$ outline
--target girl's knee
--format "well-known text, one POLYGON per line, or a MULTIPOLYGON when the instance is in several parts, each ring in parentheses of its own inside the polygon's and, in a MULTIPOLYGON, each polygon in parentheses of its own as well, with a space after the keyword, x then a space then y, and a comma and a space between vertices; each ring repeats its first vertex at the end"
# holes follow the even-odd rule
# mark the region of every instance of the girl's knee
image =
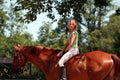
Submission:
POLYGON ((65 64, 61 61, 58 62, 59 67, 65 66, 63 65, 65 64))

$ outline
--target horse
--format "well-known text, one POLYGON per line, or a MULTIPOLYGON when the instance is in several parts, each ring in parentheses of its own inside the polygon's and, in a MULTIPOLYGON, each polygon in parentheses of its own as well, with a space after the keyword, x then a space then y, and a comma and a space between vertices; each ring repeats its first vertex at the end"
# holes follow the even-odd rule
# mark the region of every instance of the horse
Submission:
MULTIPOLYGON (((97 51, 88 52, 81 54, 79 54, 73 57, 65 63, 66 70, 67 74, 67 80, 120 80, 120 59, 116 55, 105 52, 99 50, 95 50, 97 51)), ((59 54, 60 50, 55 49, 44 46, 24 46, 18 45, 20 46, 14 46, 15 50, 14 59, 12 65, 12 71, 15 72, 19 72, 24 65, 28 62, 30 62, 32 63, 43 72, 46 78, 46 80, 60 80, 60 69, 58 65, 57 67, 58 62, 60 58, 56 56, 58 52, 59 54)))

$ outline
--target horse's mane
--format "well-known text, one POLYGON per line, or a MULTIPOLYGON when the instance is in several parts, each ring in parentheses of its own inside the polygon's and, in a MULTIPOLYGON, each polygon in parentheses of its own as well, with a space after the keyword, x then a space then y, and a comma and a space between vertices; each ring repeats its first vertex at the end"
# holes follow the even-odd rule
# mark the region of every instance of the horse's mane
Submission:
MULTIPOLYGON (((48 50, 53 52, 51 54, 56 54, 62 50, 50 48, 45 46, 23 46, 22 50, 23 49, 24 50, 29 50, 30 54, 37 54, 41 51, 43 51, 43 52, 48 50)), ((46 54, 50 54, 49 52, 46 54)))

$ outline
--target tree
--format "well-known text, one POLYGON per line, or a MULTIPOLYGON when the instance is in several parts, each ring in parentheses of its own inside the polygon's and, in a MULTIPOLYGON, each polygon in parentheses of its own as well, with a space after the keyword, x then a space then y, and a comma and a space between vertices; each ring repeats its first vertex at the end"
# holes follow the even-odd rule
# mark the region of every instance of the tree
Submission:
POLYGON ((119 47, 120 41, 120 32, 118 35, 117 33, 115 40, 116 42, 114 44, 114 50, 116 54, 120 57, 120 45, 119 47))
POLYGON ((78 1, 74 0, 59 0, 61 1, 55 0, 32 0, 24 1, 18 0, 15 2, 19 5, 17 5, 16 4, 15 11, 24 10, 24 9, 28 11, 25 15, 24 20, 28 22, 36 20, 37 17, 35 16, 38 14, 43 13, 45 12, 49 14, 47 16, 51 18, 52 19, 54 19, 55 18, 54 11, 58 12, 58 14, 65 18, 65 17, 69 17, 72 16, 79 22, 83 22, 82 18, 84 17, 86 19, 83 19, 87 21, 86 22, 88 23, 83 25, 88 26, 88 29, 94 30, 95 25, 97 27, 101 27, 102 16, 105 16, 108 11, 110 8, 110 4, 111 0, 97 1, 99 0, 76 0, 78 1), (90 24, 92 25, 89 25, 90 24))
POLYGON ((26 33, 23 31, 25 27, 22 22, 18 22, 18 19, 22 13, 20 12, 13 12, 13 6, 14 6, 12 2, 10 6, 5 6, 5 2, 1 0, 0 3, 1 4, 0 7, 1 5, 0 10, 1 8, 0 15, 0 46, 1 44, 0 49, 0 56, 3 57, 10 57, 8 58, 12 57, 13 53, 14 49, 13 51, 13 46, 19 44, 17 43, 29 45, 31 44, 32 45, 34 44, 32 40, 32 35, 28 33, 26 33))
POLYGON ((119 45, 118 47, 119 41, 120 28, 119 24, 120 25, 119 21, 120 17, 120 16, 116 15, 113 14, 110 18, 110 19, 109 23, 105 26, 103 26, 100 30, 96 30, 90 33, 88 37, 87 36, 89 43, 88 41, 89 45, 88 47, 90 51, 96 50, 97 49, 108 52, 113 53, 119 53, 119 45))
POLYGON ((7 28, 7 24, 6 21, 8 18, 7 14, 6 16, 7 13, 4 9, 5 5, 4 7, 4 0, 1 0, 0 3, 0 46, 1 44, 0 49, 0 55, 3 55, 5 50, 4 47, 5 49, 5 45, 4 45, 6 42, 5 29, 7 28))
POLYGON ((51 38, 53 34, 51 34, 51 23, 49 22, 45 22, 47 23, 43 22, 43 24, 39 29, 38 34, 38 38, 37 43, 39 43, 41 45, 47 46, 51 46, 52 42, 52 38, 51 38))
POLYGON ((4 1, 2 0, 0 2, 0 33, 3 35, 5 35, 5 28, 7 28, 7 24, 6 21, 8 18, 7 14, 6 16, 7 13, 4 9, 5 6, 3 5, 4 3, 4 1))
MULTIPOLYGON (((18 0, 15 2, 19 5, 16 5, 15 10, 16 11, 23 10, 27 10, 27 14, 24 15, 24 19, 26 23, 27 22, 30 23, 28 22, 36 20, 37 16, 37 14, 41 13, 42 12, 46 12, 50 13, 54 10, 51 9, 53 8, 52 5, 57 1, 53 0, 28 0, 26 1, 22 0, 18 0)), ((53 18, 52 14, 47 14, 50 15, 51 18, 53 18)))
POLYGON ((52 27, 50 22, 44 22, 44 23, 39 29, 38 36, 39 34, 38 38, 37 43, 40 43, 40 45, 48 46, 52 48, 61 49, 62 47, 62 45, 63 47, 66 40, 67 34, 66 36, 67 32, 66 33, 67 29, 66 31, 67 27, 66 29, 66 23, 65 19, 61 19, 58 23, 58 27, 54 29, 51 29, 51 27, 52 27))
POLYGON ((112 15, 110 18, 109 26, 113 26, 112 31, 114 29, 115 30, 114 33, 116 34, 113 35, 115 42, 113 43, 113 47, 114 53, 116 53, 119 57, 120 55, 120 45, 119 47, 120 41, 120 22, 119 24, 120 19, 120 15, 112 15))
MULTIPOLYGON (((98 45, 94 46, 96 44, 93 42, 91 42, 93 38, 96 38, 97 34, 101 34, 102 27, 105 25, 104 21, 108 12, 112 9, 111 0, 76 0, 57 0, 37 0, 35 1, 31 0, 25 1, 17 0, 17 4, 15 8, 14 7, 15 11, 23 10, 27 10, 27 13, 25 15, 24 20, 28 22, 36 20, 36 15, 45 12, 49 14, 47 16, 51 18, 51 19, 55 19, 54 11, 55 12, 57 12, 62 18, 59 20, 66 19, 63 22, 67 20, 69 18, 71 17, 77 20, 80 27, 79 26, 80 42, 80 46, 85 47, 83 48, 90 51, 96 49, 94 48, 98 48, 98 45), (87 30, 86 33, 83 34, 81 30, 82 29, 80 25, 82 25, 87 28, 85 29, 87 30)), ((58 31, 58 33, 61 33, 61 34, 57 34, 60 35, 58 36, 63 35, 62 34, 62 30, 63 30, 64 32, 65 28, 59 27, 59 24, 57 29, 56 27, 56 31, 58 31), (61 28, 61 31, 58 30, 60 30, 61 28)), ((63 26, 62 22, 60 25, 63 26)), ((99 40, 97 37, 96 41, 99 40)), ((103 42, 105 41, 102 38, 103 42)), ((65 36, 67 35, 66 33, 65 36)), ((110 48, 109 49, 110 51, 110 48)))
POLYGON ((87 37, 89 42, 87 43, 89 43, 88 48, 89 51, 100 50, 107 52, 114 52, 113 49, 113 44, 115 41, 113 35, 114 35, 116 34, 112 32, 116 31, 114 29, 112 30, 110 29, 114 27, 105 26, 103 27, 99 30, 96 30, 90 33, 91 34, 87 37))
POLYGON ((15 12, 13 8, 14 8, 15 4, 14 6, 15 3, 11 1, 10 6, 7 6, 6 12, 7 11, 8 20, 6 21, 7 25, 7 34, 8 32, 10 37, 11 36, 16 32, 25 32, 23 30, 27 28, 24 24, 23 21, 19 22, 19 18, 22 17, 20 16, 24 14, 20 11, 16 12, 15 12))
POLYGON ((67 25, 68 19, 66 18, 61 18, 58 22, 58 27, 57 27, 53 30, 51 31, 56 34, 54 38, 55 38, 56 41, 54 41, 55 43, 55 47, 59 48, 57 49, 62 49, 64 45, 69 34, 68 32, 67 25))
POLYGON ((32 40, 31 34, 27 33, 21 33, 23 34, 19 33, 15 33, 11 36, 7 37, 4 36, 4 38, 2 37, 3 38, 0 37, 1 42, 0 43, 1 47, 0 45, 0 57, 4 57, 11 58, 12 57, 14 52, 15 52, 13 47, 14 45, 18 45, 19 44, 24 46, 25 45, 29 45, 27 46, 31 45, 35 45, 35 42, 33 41, 32 40))

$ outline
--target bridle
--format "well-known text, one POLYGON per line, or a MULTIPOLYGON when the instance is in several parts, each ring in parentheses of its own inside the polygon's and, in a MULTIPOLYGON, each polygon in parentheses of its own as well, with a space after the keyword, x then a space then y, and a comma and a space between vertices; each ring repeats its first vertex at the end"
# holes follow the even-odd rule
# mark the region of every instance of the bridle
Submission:
POLYGON ((18 61, 17 61, 16 65, 18 67, 18 69, 21 68, 21 66, 24 64, 23 62, 24 62, 24 60, 27 61, 26 59, 28 59, 23 55, 23 53, 19 52, 15 54, 15 56, 14 57, 19 59, 17 59, 18 61), (23 59, 25 59, 23 60, 23 59))

